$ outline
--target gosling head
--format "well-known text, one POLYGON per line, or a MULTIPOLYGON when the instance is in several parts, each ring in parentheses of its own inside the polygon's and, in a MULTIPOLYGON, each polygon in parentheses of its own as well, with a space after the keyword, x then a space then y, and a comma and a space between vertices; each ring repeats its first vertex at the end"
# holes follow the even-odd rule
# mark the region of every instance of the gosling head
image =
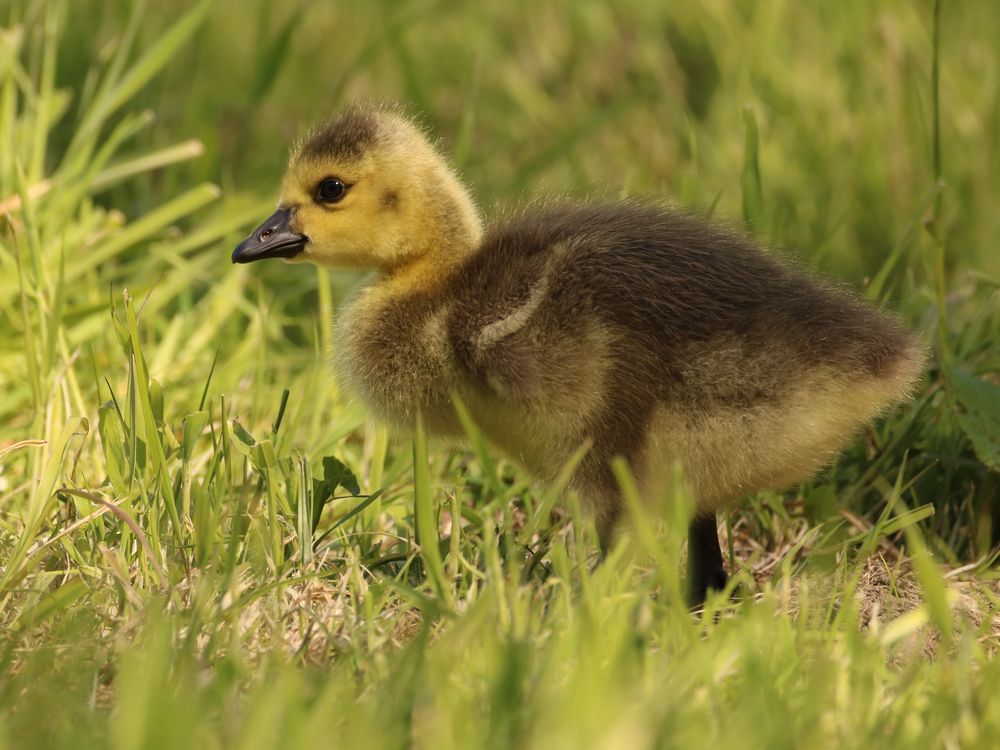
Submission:
POLYGON ((323 266, 368 268, 390 273, 421 259, 432 258, 437 262, 455 262, 477 244, 482 232, 480 218, 471 198, 443 157, 414 124, 394 111, 355 104, 310 133, 293 149, 283 181, 277 210, 243 241, 232 254, 233 263, 246 263, 275 256, 293 262, 310 261, 323 266))

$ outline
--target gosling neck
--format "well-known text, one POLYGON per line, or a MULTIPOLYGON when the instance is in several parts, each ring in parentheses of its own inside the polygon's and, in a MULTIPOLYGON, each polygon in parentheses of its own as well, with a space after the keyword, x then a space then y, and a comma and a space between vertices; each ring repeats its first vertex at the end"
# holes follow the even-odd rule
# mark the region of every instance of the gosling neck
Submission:
POLYGON ((435 245, 393 267, 381 269, 375 285, 396 296, 402 296, 411 293, 435 293, 443 288, 462 264, 474 253, 479 241, 459 243, 453 242, 435 245))
POLYGON ((376 284, 395 294, 401 295, 420 292, 433 293, 443 288, 461 265, 478 249, 483 233, 482 223, 478 213, 471 201, 467 200, 461 205, 457 206, 449 221, 437 232, 414 245, 413 251, 397 264, 381 269, 376 284))

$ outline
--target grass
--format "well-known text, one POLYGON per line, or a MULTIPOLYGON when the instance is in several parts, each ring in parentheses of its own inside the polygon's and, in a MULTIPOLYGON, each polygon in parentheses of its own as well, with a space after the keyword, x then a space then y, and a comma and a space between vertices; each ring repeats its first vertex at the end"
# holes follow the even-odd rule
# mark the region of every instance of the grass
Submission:
POLYGON ((255 2, 115 3, 14 0, 0 12, 0 641, 0 747, 265 747, 337 743, 349 747, 751 747, 992 746, 1000 714, 994 558, 998 546, 997 473, 1000 468, 1000 266, 997 261, 1000 111, 999 14, 984 4, 843 2, 834 7, 723 2, 660 8, 645 3, 466 6, 428 2, 349 5, 255 2), (865 432, 833 467, 804 486, 751 498, 728 519, 737 602, 718 597, 697 617, 682 604, 683 491, 657 509, 630 502, 636 534, 597 569, 595 534, 573 497, 537 484, 492 452, 469 423, 469 450, 452 452, 417 435, 389 435, 340 393, 327 365, 336 302, 357 279, 298 267, 229 267, 230 248, 271 203, 289 141, 302 126, 358 94, 407 101, 442 138, 489 211, 537 192, 661 197, 736 223, 898 311, 924 333, 933 359, 918 395, 865 432))

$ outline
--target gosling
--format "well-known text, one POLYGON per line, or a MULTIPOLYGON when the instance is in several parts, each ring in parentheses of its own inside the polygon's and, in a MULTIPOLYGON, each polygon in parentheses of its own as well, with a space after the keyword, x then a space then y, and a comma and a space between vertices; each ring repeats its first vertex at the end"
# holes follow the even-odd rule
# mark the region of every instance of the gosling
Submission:
POLYGON ((375 274, 342 309, 337 329, 337 366, 344 383, 383 421, 407 429, 422 415, 431 434, 461 435, 452 395, 458 394, 487 439, 542 480, 551 479, 583 445, 590 445, 571 482, 594 513, 602 550, 608 551, 623 514, 623 501, 610 462, 623 456, 644 496, 654 497, 677 465, 697 505, 689 530, 688 585, 692 605, 727 585, 715 513, 752 492, 798 484, 831 460, 861 426, 910 393, 923 365, 922 345, 910 332, 854 295, 780 261, 742 237, 679 212, 633 202, 551 204, 514 213, 486 227, 466 187, 419 127, 396 111, 355 104, 312 132, 293 149, 276 210, 231 255, 235 264, 275 257, 333 267, 374 269, 375 274))

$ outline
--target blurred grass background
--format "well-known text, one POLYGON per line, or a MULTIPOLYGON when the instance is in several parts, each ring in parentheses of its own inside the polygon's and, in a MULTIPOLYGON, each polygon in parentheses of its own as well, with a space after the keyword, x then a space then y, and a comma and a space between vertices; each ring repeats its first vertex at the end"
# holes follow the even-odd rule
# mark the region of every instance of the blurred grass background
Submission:
MULTIPOLYGON (((823 264, 837 275, 859 280, 877 270, 897 239, 892 228, 908 223, 935 177, 932 140, 931 15, 927 2, 836 3, 807 8, 716 0, 689 7, 643 3, 582 3, 572 8, 511 2, 491 9, 472 3, 248 4, 220 0, 192 41, 134 101, 155 111, 158 121, 139 141, 161 147, 183 135, 203 140, 207 155, 155 187, 168 191, 200 179, 259 195, 273 195, 292 139, 309 124, 328 116, 343 102, 364 96, 404 102, 438 133, 485 206, 519 199, 526 192, 629 193, 662 196, 675 203, 706 208, 718 201, 719 216, 740 216, 739 172, 743 157, 741 108, 750 104, 757 112, 768 214, 765 231, 774 241, 812 258, 822 249, 823 264)), ((1000 22, 990 9, 958 4, 944 14, 941 89, 941 148, 953 212, 963 218, 951 224, 949 264, 1000 273, 1000 259, 994 251, 1000 223, 995 211, 1000 80, 994 43, 1000 22)), ((73 33, 59 71, 85 71, 120 32, 131 3, 118 1, 119 12, 97 14, 84 2, 69 6, 73 33)), ((172 0, 147 7, 137 44, 149 43, 185 5, 172 0)))
POLYGON ((381 747, 665 747, 720 742, 743 747, 989 744, 996 730, 992 562, 1000 537, 996 483, 1000 462, 1000 163, 1000 10, 985 2, 698 3, 321 3, 5 0, 0 10, 0 600, 6 639, 0 650, 0 743, 9 745, 270 747, 318 739, 381 747), (833 468, 800 489, 752 498, 731 520, 735 571, 745 594, 734 618, 690 618, 677 596, 680 537, 668 523, 645 564, 614 558, 591 575, 595 544, 582 517, 483 448, 459 454, 431 446, 429 476, 414 472, 407 437, 394 444, 339 393, 326 363, 336 303, 358 276, 276 264, 230 267, 230 248, 271 208, 290 143, 308 125, 360 96, 403 102, 439 137, 488 213, 538 194, 631 195, 681 205, 750 229, 769 244, 867 292, 924 332, 932 358, 920 394, 864 434, 833 468), (972 594, 939 573, 931 558, 976 573, 972 594), (441 545, 415 542, 418 508, 436 523, 441 545))

